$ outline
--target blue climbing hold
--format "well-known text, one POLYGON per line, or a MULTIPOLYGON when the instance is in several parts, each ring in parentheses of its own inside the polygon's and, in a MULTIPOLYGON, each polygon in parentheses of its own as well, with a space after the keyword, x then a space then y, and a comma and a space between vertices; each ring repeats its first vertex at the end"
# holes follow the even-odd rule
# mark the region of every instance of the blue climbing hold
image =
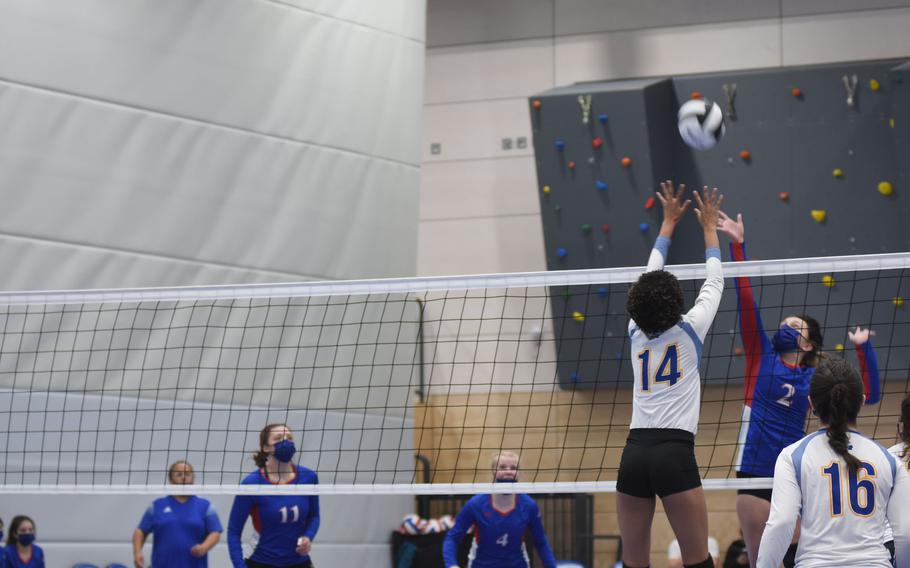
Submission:
POLYGON ((604 287, 600 287, 597 292, 598 296, 602 298, 606 298, 607 294, 607 289, 604 287))
POLYGON ((649 224, 647 223, 641 223, 639 226, 639 230, 643 233, 647 232, 649 229, 649 224))
POLYGON ((565 144, 564 140, 558 138, 555 142, 555 148, 559 151, 561 151, 565 149, 565 144))
POLYGON ((560 258, 565 258, 568 254, 566 249, 561 247, 557 249, 557 256, 560 258))
POLYGON ((602 124, 606 124, 608 121, 608 115, 606 114, 600 114, 598 117, 599 122, 602 124))
POLYGON ((609 185, 605 182, 601 180, 596 180, 595 184, 597 189, 603 191, 607 190, 609 185))

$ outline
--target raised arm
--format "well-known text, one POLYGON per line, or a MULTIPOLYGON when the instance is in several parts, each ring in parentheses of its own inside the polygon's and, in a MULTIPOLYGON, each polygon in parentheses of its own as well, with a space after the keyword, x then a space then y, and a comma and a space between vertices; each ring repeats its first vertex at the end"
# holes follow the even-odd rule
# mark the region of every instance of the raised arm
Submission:
MULTIPOLYGON (((770 514, 763 533, 757 553, 757 568, 779 568, 790 544, 799 514, 801 503, 801 492, 797 479, 791 452, 781 452, 777 459, 774 473, 771 508, 770 514)), ((750 556, 754 552, 750 550, 750 556)))
POLYGON ((531 517, 530 526, 535 546, 545 568, 556 568, 556 560, 548 541, 541 519, 541 514, 538 506, 535 502, 531 517))
POLYGON ((861 370, 864 386, 865 404, 870 405, 878 403, 880 399, 880 380, 876 354, 871 343, 871 338, 876 332, 858 326, 853 330, 848 331, 848 337, 854 344, 861 370))
POLYGON ((685 319, 693 327, 700 340, 704 340, 718 310, 723 290, 724 283, 717 231, 718 217, 723 197, 716 188, 710 191, 706 185, 701 195, 696 192, 692 192, 697 204, 695 211, 703 230, 706 254, 706 279, 701 288, 694 305, 687 313, 685 319))
POLYGON ((457 553, 458 547, 468 530, 473 525, 473 514, 470 508, 470 504, 466 504, 459 513, 456 518, 453 528, 446 533, 443 545, 443 557, 446 568, 459 568, 457 557, 457 553))
POLYGON ((663 218, 658 237, 650 254, 646 272, 662 269, 665 265, 672 236, 679 221, 684 215, 691 203, 690 199, 684 201, 685 185, 681 184, 678 190, 675 190, 672 181, 668 180, 660 183, 661 189, 656 194, 662 205, 663 211, 663 218))
MULTIPOLYGON (((757 304, 748 277, 736 277, 735 281, 738 303, 740 329, 744 352, 746 358, 744 388, 746 404, 750 406, 760 366, 762 355, 771 352, 773 348, 770 341, 765 333, 757 304)), ((730 246, 731 256, 734 261, 743 261, 747 260, 746 250, 744 242, 744 227, 742 214, 738 214, 735 221, 721 211, 718 225, 718 229, 730 237, 731 241, 730 246)))

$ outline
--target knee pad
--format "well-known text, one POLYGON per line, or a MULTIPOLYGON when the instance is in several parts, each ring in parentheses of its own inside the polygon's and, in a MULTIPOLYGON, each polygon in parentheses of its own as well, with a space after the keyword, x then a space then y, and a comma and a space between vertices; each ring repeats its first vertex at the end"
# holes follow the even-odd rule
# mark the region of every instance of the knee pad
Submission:
POLYGON ((690 565, 685 565, 685 568, 714 568, 714 564, 713 559, 709 553, 709 555, 706 560, 696 564, 690 565))

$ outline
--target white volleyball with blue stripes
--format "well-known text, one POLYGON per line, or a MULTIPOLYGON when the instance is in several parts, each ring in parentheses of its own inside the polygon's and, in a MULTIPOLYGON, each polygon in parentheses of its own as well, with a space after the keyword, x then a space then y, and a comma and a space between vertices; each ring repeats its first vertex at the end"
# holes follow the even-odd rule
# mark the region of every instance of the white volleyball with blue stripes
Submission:
POLYGON ((408 514, 403 519, 399 529, 401 533, 413 535, 420 534, 425 522, 418 514, 408 514))
POLYGON ((723 136, 725 131, 724 116, 722 109, 714 102, 702 99, 689 100, 681 106, 678 112, 678 129, 683 140, 688 146, 700 150, 706 150, 714 147, 723 136))

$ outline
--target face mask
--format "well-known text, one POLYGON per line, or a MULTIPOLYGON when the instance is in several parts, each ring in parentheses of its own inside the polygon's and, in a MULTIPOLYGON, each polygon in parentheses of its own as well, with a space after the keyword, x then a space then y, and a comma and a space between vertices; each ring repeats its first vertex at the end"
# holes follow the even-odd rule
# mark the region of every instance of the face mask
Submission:
POLYGON ((293 441, 289 440, 282 440, 274 445, 274 456, 279 462, 286 463, 290 462, 296 451, 296 449, 293 441))
POLYGON ((23 546, 27 546, 32 544, 35 540, 36 537, 34 533, 25 533, 23 534, 19 534, 17 538, 18 542, 23 546))
POLYGON ((775 333, 772 339, 773 346, 776 352, 781 353, 799 351, 799 341, 802 336, 797 330, 789 326, 784 325, 775 333))

